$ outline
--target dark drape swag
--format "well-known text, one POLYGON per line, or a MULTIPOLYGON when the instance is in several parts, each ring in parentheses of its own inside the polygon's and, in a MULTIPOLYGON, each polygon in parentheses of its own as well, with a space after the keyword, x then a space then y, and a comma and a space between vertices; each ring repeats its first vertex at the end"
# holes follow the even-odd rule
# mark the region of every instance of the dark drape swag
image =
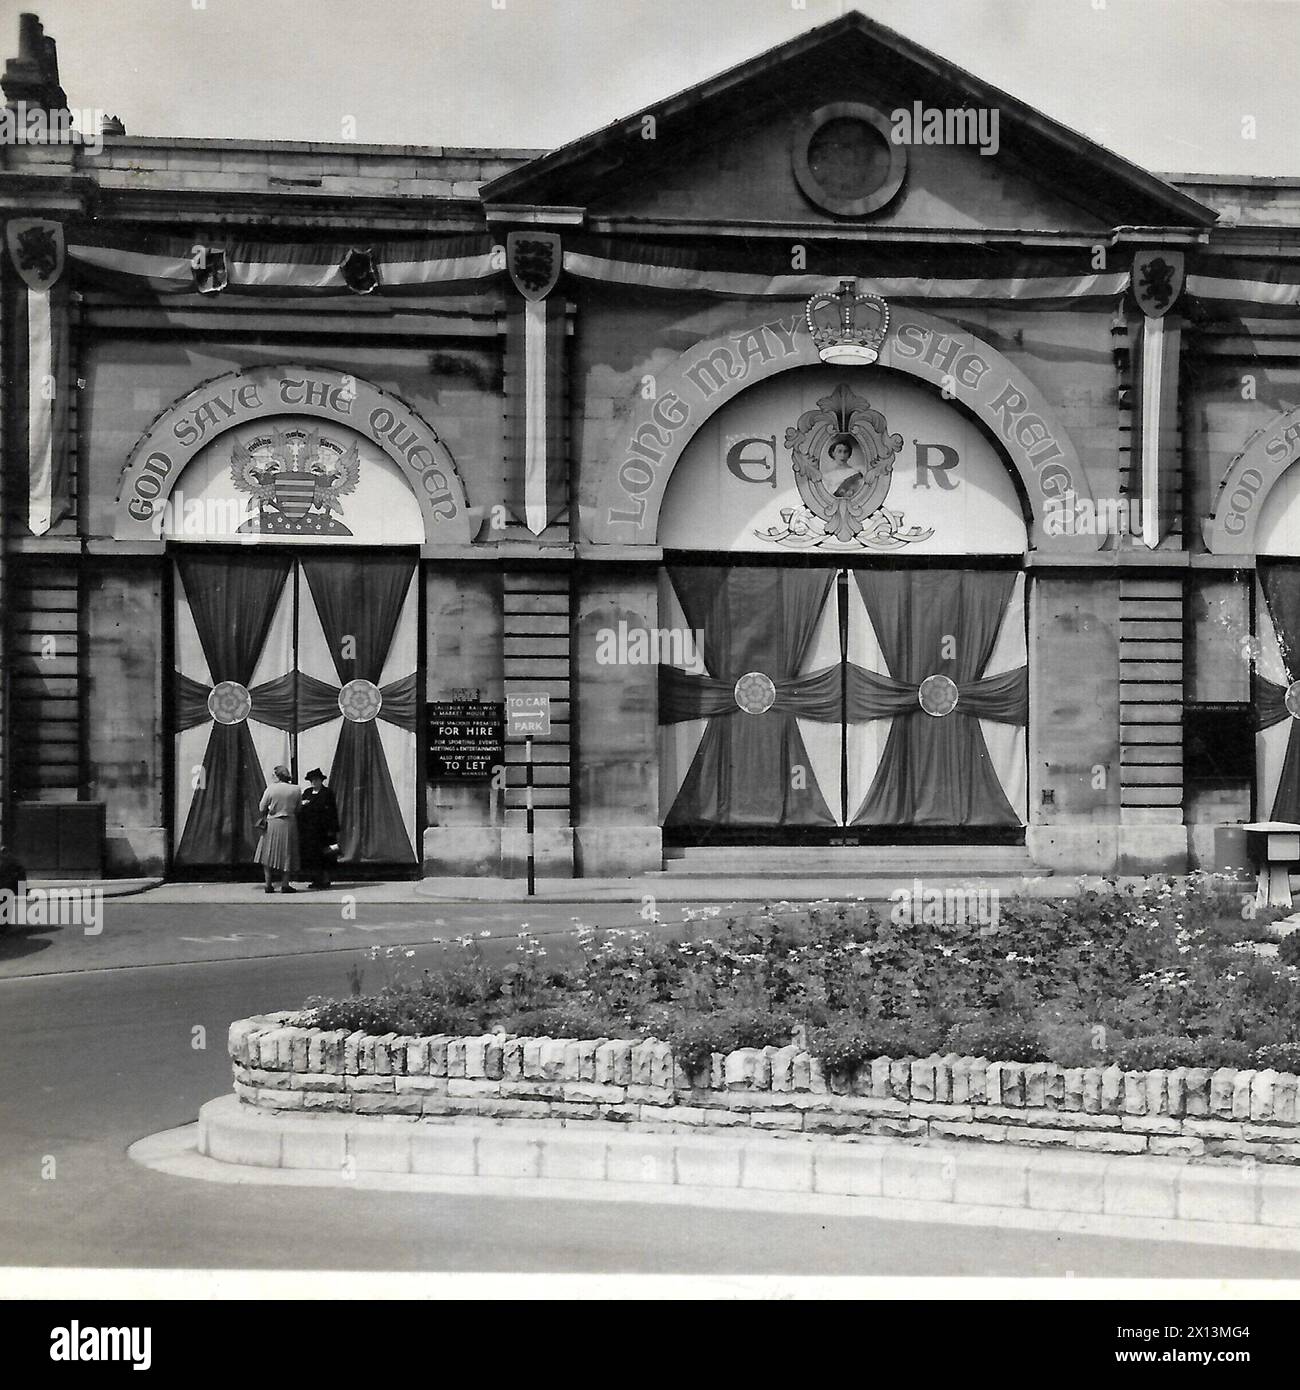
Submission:
POLYGON ((883 718, 893 719, 878 770, 853 824, 957 826, 1016 825, 1020 823, 1001 786, 979 726, 980 719, 1020 725, 1027 723, 1027 671, 1024 667, 992 677, 982 677, 997 639, 1017 577, 1010 572, 921 571, 854 572, 877 636, 888 676, 848 664, 846 719, 851 723, 883 718), (918 704, 920 682, 935 674, 948 676, 958 688, 958 704, 948 715, 929 715, 918 704), (945 659, 945 637, 955 654, 945 659))
MULTIPOLYGON (((1300 668, 1300 582, 1300 570, 1269 567, 1260 571, 1260 582, 1267 608, 1275 630, 1288 685, 1280 686, 1256 672, 1256 729, 1262 731, 1292 717, 1284 704, 1288 686, 1297 679, 1300 668)), ((1300 821, 1300 721, 1292 720, 1279 781, 1271 812, 1271 820, 1290 822, 1300 821)))
MULTIPOLYGON (((251 860, 257 843, 254 825, 265 784, 247 721, 227 725, 213 721, 207 704, 211 689, 176 671, 176 709, 178 731, 213 722, 202 766, 203 774, 190 808, 176 856, 179 863, 226 863, 251 860)), ((247 687, 258 662, 292 564, 290 556, 242 552, 237 556, 180 556, 176 563, 213 683, 232 681, 247 687)), ((282 677, 249 690, 252 706, 250 717, 287 730, 292 722, 292 677, 282 677)), ((191 776, 190 769, 177 769, 177 776, 191 776)))
POLYGON ((660 722, 666 724, 703 718, 709 721, 681 788, 666 819, 666 825, 706 824, 720 826, 835 824, 835 819, 818 790, 796 719, 838 722, 841 716, 840 670, 836 665, 802 677, 797 674, 808 653, 834 577, 833 571, 710 567, 672 567, 668 573, 691 631, 703 631, 703 660, 709 675, 694 675, 666 665, 660 666, 660 722), (737 679, 753 671, 768 676, 775 686, 775 703, 763 714, 747 714, 735 701, 737 679))
MULTIPOLYGON (((342 687, 355 678, 378 684, 415 568, 412 559, 330 559, 301 562, 342 687)), ((357 722, 344 718, 330 776, 341 820, 340 859, 349 862, 414 862, 414 857, 375 721, 357 722)), ((340 689, 299 672, 298 683, 298 728, 306 729, 338 717, 340 689)), ((411 734, 416 730, 416 675, 412 672, 380 689, 382 704, 378 716, 411 734)))

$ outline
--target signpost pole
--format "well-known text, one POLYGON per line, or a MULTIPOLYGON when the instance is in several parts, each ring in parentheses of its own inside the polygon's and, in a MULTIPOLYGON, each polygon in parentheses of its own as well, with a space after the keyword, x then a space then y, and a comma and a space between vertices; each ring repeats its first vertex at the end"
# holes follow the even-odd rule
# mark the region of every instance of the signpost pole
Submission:
POLYGON ((533 763, 532 744, 534 736, 549 737, 551 733, 550 704, 549 694, 545 692, 519 692, 506 695, 505 705, 507 738, 523 738, 525 742, 527 861, 527 896, 535 895, 535 827, 533 785, 533 763))
POLYGON ((534 818, 533 790, 532 737, 530 734, 526 739, 526 807, 528 850, 527 881, 527 894, 531 897, 535 892, 534 818))

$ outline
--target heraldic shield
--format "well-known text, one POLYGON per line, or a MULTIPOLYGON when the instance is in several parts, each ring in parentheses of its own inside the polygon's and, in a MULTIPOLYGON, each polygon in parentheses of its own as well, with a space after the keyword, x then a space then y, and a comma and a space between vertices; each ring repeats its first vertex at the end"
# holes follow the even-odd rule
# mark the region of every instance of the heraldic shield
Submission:
POLYGON ((65 238, 62 224, 55 221, 17 218, 6 223, 6 242, 13 265, 28 288, 40 292, 47 291, 60 279, 65 263, 65 238))
POLYGON ((525 299, 535 302, 544 300, 556 285, 563 266, 561 240, 557 233, 521 232, 513 231, 507 234, 507 262, 512 281, 525 299))
POLYGON ((406 865, 416 862, 418 585, 414 558, 372 554, 300 559, 285 550, 204 553, 178 555, 175 574, 174 803, 174 860, 179 867, 232 870, 251 866, 258 837, 258 808, 268 769, 282 763, 300 775, 303 767, 325 767, 340 811, 340 863, 406 865))
POLYGON ((1184 257, 1182 251, 1144 250, 1135 254, 1132 275, 1132 284, 1135 301, 1147 318, 1162 318, 1178 300, 1184 284, 1184 257))
POLYGON ((235 490, 249 495, 257 508, 253 516, 239 527, 239 533, 326 536, 352 536, 351 532, 343 522, 344 500, 356 491, 360 477, 360 455, 356 442, 347 447, 322 435, 319 429, 294 428, 285 432, 273 425, 268 433, 245 444, 235 439, 230 456, 230 477, 235 490))

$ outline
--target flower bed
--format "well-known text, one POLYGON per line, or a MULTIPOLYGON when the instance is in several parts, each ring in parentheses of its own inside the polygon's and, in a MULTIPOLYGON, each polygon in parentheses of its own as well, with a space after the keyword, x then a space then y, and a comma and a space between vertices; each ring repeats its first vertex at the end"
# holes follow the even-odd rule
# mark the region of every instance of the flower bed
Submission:
POLYGON ((1201 875, 1126 891, 1111 885, 1066 900, 1003 899, 987 924, 904 921, 864 904, 786 905, 726 922, 699 920, 669 941, 654 933, 580 930, 571 960, 552 960, 537 939, 523 932, 511 959, 493 964, 478 939, 463 937, 446 967, 414 979, 391 978, 376 992, 335 999, 310 999, 303 1018, 325 1030, 401 1036, 473 1036, 498 1031, 515 1036, 663 1038, 688 1072, 739 1048, 796 1048, 819 1059, 829 1077, 846 1078, 874 1059, 955 1055, 1071 1068, 1300 1070, 1300 936, 1278 940, 1253 912, 1253 895, 1234 879, 1201 875))

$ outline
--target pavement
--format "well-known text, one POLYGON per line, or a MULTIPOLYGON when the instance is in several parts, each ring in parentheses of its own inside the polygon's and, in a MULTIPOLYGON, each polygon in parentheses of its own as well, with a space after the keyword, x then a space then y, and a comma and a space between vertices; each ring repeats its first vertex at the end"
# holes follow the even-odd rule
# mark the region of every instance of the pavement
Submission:
MULTIPOLYGON (((537 880, 534 897, 541 900, 579 902, 638 902, 648 898, 658 901, 723 902, 759 896, 769 901, 852 900, 887 901, 893 891, 912 888, 917 875, 789 876, 696 876, 663 872, 622 879, 582 878, 537 880)), ((438 901, 517 901, 526 897, 523 880, 450 877, 422 880, 418 887, 419 896, 438 901)), ((1079 892, 1079 880, 1052 877, 935 875, 925 877, 926 888, 955 886, 994 889, 1008 896, 1019 891, 1030 896, 1067 897, 1079 892)))
POLYGON ((451 904, 354 900, 346 888, 336 894, 305 894, 225 901, 213 893, 185 902, 158 901, 145 894, 105 901, 95 925, 29 923, 0 934, 0 979, 300 956, 328 961, 333 978, 331 992, 348 991, 348 966, 363 970, 367 987, 384 983, 399 971, 440 965, 450 942, 471 934, 489 957, 513 951, 523 930, 544 941, 554 955, 572 947, 574 927, 583 922, 600 927, 672 932, 691 917, 744 910, 754 904, 712 905, 668 904, 650 914, 640 904, 598 903, 584 907, 556 902, 451 904))
POLYGON ((584 1120, 568 1124, 459 1118, 454 1123, 383 1116, 274 1113, 244 1104, 229 1093, 202 1106, 198 1124, 140 1140, 129 1150, 133 1160, 159 1172, 221 1184, 326 1187, 561 1198, 784 1211, 810 1215, 880 1217, 1111 1235, 1300 1252, 1300 1173, 1286 1166, 1070 1153, 970 1142, 916 1144, 896 1139, 737 1134, 584 1120))
MULTIPOLYGON (((536 881, 532 900, 571 903, 613 902, 640 903, 648 899, 665 902, 887 901, 896 890, 913 888, 916 873, 799 876, 751 875, 707 876, 660 872, 629 878, 541 878, 536 881)), ((499 902, 526 904, 530 899, 524 878, 444 877, 407 880, 345 882, 323 891, 298 888, 296 895, 318 901, 346 894, 358 903, 499 902)), ((99 890, 106 897, 137 896, 149 903, 263 903, 281 896, 278 890, 269 896, 260 882, 187 882, 154 878, 79 880, 32 878, 27 886, 47 890, 99 890)), ((1033 897, 1064 898, 1111 881, 1095 876, 960 875, 937 873, 924 876, 925 888, 992 888, 1007 896, 1018 893, 1033 897)), ((1147 880, 1140 875, 1118 879, 1122 885, 1139 885, 1147 880)))

